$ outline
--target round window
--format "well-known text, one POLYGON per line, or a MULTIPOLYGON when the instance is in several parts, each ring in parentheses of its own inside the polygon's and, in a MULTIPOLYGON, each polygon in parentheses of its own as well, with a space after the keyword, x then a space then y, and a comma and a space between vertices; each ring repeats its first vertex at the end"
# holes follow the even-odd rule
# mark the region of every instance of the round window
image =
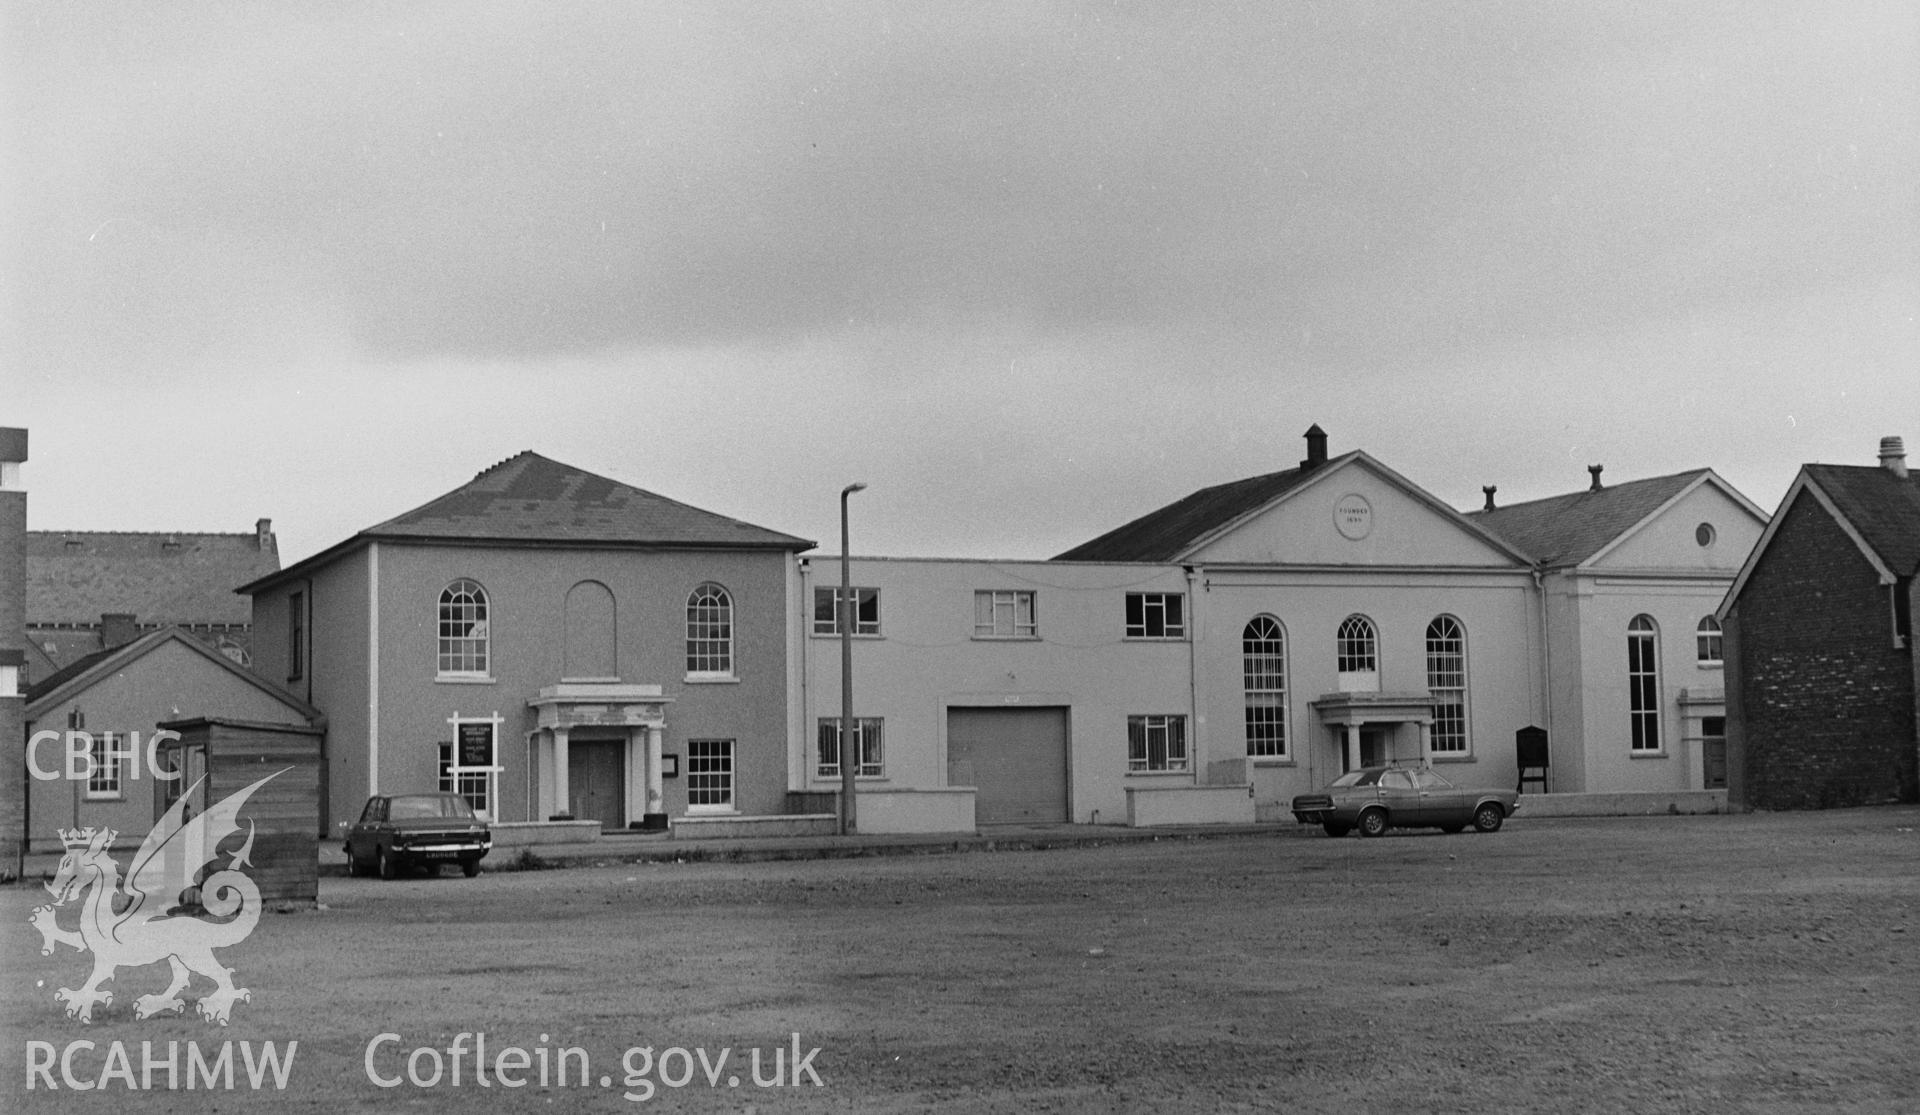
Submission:
POLYGON ((1696 527, 1695 536, 1697 544, 1703 548, 1713 545, 1717 536, 1714 528, 1710 523, 1702 522, 1696 527))

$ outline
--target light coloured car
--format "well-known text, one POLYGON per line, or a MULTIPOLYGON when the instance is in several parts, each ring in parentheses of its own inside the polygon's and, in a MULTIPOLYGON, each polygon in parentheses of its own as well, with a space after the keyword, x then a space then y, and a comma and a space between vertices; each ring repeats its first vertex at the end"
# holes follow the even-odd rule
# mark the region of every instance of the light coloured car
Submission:
POLYGON ((1436 827, 1447 833, 1461 832, 1470 825, 1480 832, 1495 832, 1518 807, 1518 794, 1513 790, 1459 788, 1425 765, 1390 765, 1363 768, 1343 774, 1323 791, 1295 796, 1291 808, 1298 822, 1320 824, 1329 836, 1343 836, 1356 828, 1367 837, 1381 836, 1390 828, 1436 827))

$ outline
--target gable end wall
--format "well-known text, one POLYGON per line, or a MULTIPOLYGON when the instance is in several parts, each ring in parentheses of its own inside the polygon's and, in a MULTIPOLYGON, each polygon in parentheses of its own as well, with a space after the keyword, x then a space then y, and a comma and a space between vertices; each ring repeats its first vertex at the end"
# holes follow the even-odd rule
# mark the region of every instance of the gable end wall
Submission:
POLYGON ((1850 538, 1811 496, 1803 493, 1794 503, 1750 577, 1736 608, 1736 646, 1745 805, 1770 809, 1840 807, 1920 799, 1916 759, 1915 669, 1910 651, 1892 646, 1889 591, 1850 538))

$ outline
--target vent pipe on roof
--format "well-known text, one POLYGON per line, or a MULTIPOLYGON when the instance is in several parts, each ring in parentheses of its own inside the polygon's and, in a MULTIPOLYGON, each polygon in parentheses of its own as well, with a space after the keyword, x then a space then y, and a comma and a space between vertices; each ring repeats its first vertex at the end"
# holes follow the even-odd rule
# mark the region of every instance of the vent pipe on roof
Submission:
POLYGON ((1489 485, 1482 488, 1485 498, 1483 510, 1487 511, 1491 511, 1495 509, 1495 495, 1497 491, 1497 486, 1489 485))
POLYGON ((1586 466, 1591 476, 1590 491, 1597 491, 1602 489, 1601 475, 1603 470, 1603 465, 1597 464, 1586 466))
POLYGON ((1905 461, 1903 438, 1898 436, 1888 436, 1881 439, 1879 449, 1879 465, 1903 480, 1910 476, 1905 461))
POLYGON ((1315 423, 1305 433, 1307 445, 1307 457, 1300 464, 1301 469, 1310 469, 1327 462, 1327 434, 1315 423))

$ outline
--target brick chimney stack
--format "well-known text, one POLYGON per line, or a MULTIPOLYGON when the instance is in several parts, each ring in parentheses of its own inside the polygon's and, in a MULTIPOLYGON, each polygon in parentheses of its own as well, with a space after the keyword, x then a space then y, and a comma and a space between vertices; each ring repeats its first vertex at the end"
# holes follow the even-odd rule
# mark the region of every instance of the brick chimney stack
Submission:
POLYGON ((259 518, 256 523, 256 548, 264 552, 273 547, 274 543, 274 537, 272 531, 270 518, 259 518))
POLYGON ((1906 464, 1903 439, 1898 436, 1888 436, 1881 439, 1879 449, 1879 465, 1901 479, 1908 478, 1909 472, 1906 464))

